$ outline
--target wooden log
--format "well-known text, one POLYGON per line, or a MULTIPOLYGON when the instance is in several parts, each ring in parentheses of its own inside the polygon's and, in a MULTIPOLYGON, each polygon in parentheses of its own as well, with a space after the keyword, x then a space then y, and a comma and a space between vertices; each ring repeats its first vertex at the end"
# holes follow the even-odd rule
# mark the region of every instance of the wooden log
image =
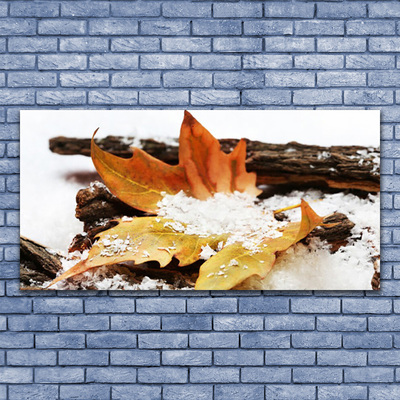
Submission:
MULTIPOLYGON (((248 171, 255 171, 257 175, 257 184, 274 185, 284 185, 305 187, 309 186, 321 188, 326 187, 341 189, 354 189, 369 192, 378 192, 380 188, 380 182, 379 149, 359 146, 336 146, 326 147, 301 144, 293 141, 287 144, 272 144, 247 140, 247 155, 246 166, 248 171)), ((50 138, 50 150, 59 154, 78 154, 90 156, 90 139, 81 139, 61 137, 50 138)), ((151 155, 169 164, 174 165, 178 163, 178 146, 173 146, 150 139, 140 141, 141 147, 151 155)), ((134 138, 130 137, 126 138, 115 136, 109 136, 95 142, 104 150, 121 157, 128 158, 133 154, 129 143, 133 143, 134 138)), ((237 143, 238 139, 220 139, 222 150, 227 153, 231 152, 237 143)))

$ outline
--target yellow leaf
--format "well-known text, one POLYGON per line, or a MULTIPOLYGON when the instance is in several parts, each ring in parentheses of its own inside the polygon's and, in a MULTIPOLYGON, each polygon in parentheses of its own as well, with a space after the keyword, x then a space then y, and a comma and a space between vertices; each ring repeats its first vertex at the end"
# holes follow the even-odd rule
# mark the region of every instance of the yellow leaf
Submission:
POLYGON ((225 290, 233 288, 251 276, 257 275, 263 278, 271 271, 276 259, 276 253, 285 250, 305 237, 316 227, 322 223, 323 219, 314 212, 307 202, 302 199, 301 206, 301 222, 290 223, 284 228, 282 236, 274 239, 267 239, 262 242, 254 249, 248 250, 244 248, 242 243, 235 243, 225 248, 207 261, 200 268, 200 273, 195 285, 195 289, 200 290, 225 290))

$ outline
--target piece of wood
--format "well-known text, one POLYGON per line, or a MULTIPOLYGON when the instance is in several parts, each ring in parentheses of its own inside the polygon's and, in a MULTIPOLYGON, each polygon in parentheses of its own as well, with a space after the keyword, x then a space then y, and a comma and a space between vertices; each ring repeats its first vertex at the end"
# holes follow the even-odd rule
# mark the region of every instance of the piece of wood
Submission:
MULTIPOLYGON (((257 175, 257 184, 298 186, 303 187, 327 187, 341 189, 354 189, 369 192, 378 192, 380 188, 380 182, 379 149, 359 146, 336 146, 326 147, 301 144, 293 141, 287 144, 271 144, 247 140, 247 155, 246 166, 248 171, 255 171, 257 175)), ((90 139, 83 139, 60 137, 50 138, 50 150, 56 153, 67 155, 78 154, 90 156, 90 139)), ((150 139, 140 140, 141 148, 156 158, 173 165, 178 163, 178 147, 169 145, 150 139)), ((96 143, 104 150, 121 157, 128 158, 133 154, 129 143, 135 142, 133 137, 108 136, 103 139, 96 139, 96 143)), ((239 141, 235 139, 220 139, 222 151, 230 153, 239 141)))

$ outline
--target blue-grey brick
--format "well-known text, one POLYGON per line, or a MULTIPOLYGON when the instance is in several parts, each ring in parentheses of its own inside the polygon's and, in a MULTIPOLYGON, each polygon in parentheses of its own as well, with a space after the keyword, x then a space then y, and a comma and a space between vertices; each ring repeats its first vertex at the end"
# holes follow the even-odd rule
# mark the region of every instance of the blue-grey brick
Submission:
POLYGON ((202 18, 211 17, 211 3, 198 3, 176 2, 167 2, 162 5, 162 13, 164 17, 181 18, 202 18))
POLYGON ((134 35, 138 34, 138 22, 133 19, 113 19, 110 18, 106 19, 94 19, 89 21, 89 31, 90 35, 134 35))
MULTIPOLYGON (((34 104, 34 91, 27 89, 0 89, 0 104, 3 105, 30 105, 34 104)), ((0 137, 3 139, 9 138, 10 139, 15 139, 19 138, 19 129, 15 129, 15 125, 9 125, 0 127, 0 137)))
MULTIPOLYGON (((0 198, 0 207, 4 209, 15 209, 19 208, 18 205, 19 199, 19 195, 11 194, 3 194, 0 198)), ((14 239, 17 232, 15 228, 2 228, 0 231, 0 243, 12 243, 13 239, 14 239)), ((13 172, 17 172, 18 168, 18 165, 14 165, 11 160, 0 160, 0 173, 4 173, 3 167, 7 169, 6 173, 13 172), (8 161, 7 165, 4 163, 8 161)), ((19 160, 14 160, 13 161, 18 164, 19 160)))
MULTIPOLYGON (((111 78, 111 82, 113 87, 159 87, 161 83, 160 72, 155 72, 134 71, 130 72, 122 72, 114 73, 111 78)), ((176 72, 171 72, 171 74, 176 74, 176 72)), ((165 74, 164 76, 164 85, 165 83, 165 74)), ((181 76, 181 73, 178 74, 181 76)))
POLYGON ((250 366, 254 365, 255 366, 264 364, 264 354, 262 350, 218 350, 214 352, 214 364, 223 366, 237 366, 246 365, 250 366))
POLYGON ((265 353, 265 365, 273 365, 277 366, 286 365, 290 366, 295 365, 314 365, 316 360, 316 355, 314 351, 304 350, 266 350, 265 353))
POLYGON ((317 55, 296 55, 294 60, 296 68, 305 69, 339 69, 343 67, 344 63, 344 55, 323 55, 319 54, 317 55))
POLYGON ((4 367, 0 369, 0 383, 6 383, 10 384, 15 383, 31 383, 33 380, 33 368, 27 368, 23 367, 19 368, 11 367, 4 367))
POLYGON ((149 298, 147 299, 137 299, 136 304, 138 313, 181 313, 185 312, 186 304, 185 299, 174 298, 149 298))
MULTIPOLYGON (((187 87, 185 88, 202 87, 212 87, 212 75, 210 72, 190 71, 171 71, 163 73, 163 81, 164 87, 180 88, 187 87)), ((158 87, 160 82, 158 77, 158 87)))
POLYGON ((34 313, 39 314, 67 314, 74 313, 74 314, 83 312, 83 303, 81 299, 75 299, 53 298, 37 298, 33 300, 33 307, 34 313))
POLYGON ((170 348, 186 348, 188 344, 188 335, 179 333, 150 333, 148 334, 139 334, 138 342, 139 344, 139 348, 155 349, 170 348))
POLYGON ((86 91, 68 90, 55 90, 49 91, 51 90, 42 91, 38 92, 36 96, 36 100, 37 104, 44 105, 69 105, 86 104, 86 91))
POLYGON ((149 368, 138 368, 138 382, 143 383, 186 383, 188 380, 188 372, 187 368, 169 367, 159 367, 155 368, 151 367, 149 368))
POLYGON ((142 330, 159 330, 161 325, 160 318, 159 316, 149 316, 126 315, 122 316, 111 316, 111 330, 131 330, 135 331, 142 330))
POLYGON ((86 375, 86 382, 91 383, 132 383, 136 382, 136 370, 132 368, 116 367, 110 367, 106 368, 87 368, 86 375))
POLYGON ((400 17, 400 4, 392 1, 393 2, 387 2, 371 3, 369 6, 369 17, 372 18, 388 18, 392 19, 398 17, 400 17))
POLYGON ((365 331, 367 327, 367 322, 365 317, 349 316, 317 316, 317 329, 320 331, 365 331))
MULTIPOLYGON (((358 20, 356 21, 346 21, 346 29, 347 35, 395 35, 395 21, 365 20, 358 20)), ((381 8, 384 3, 377 4, 381 8)), ((370 6, 374 6, 371 3, 370 6)))
POLYGON ((10 3, 10 16, 15 17, 57 17, 59 14, 59 6, 57 3, 41 2, 24 2, 14 2, 10 3))
POLYGON ((333 52, 337 53, 350 52, 366 52, 366 39, 360 38, 317 38, 317 51, 322 52, 333 52))
POLYGON ((352 105, 384 105, 393 104, 393 91, 389 90, 369 89, 365 89, 361 90, 344 90, 344 100, 345 104, 352 105))
POLYGON ((240 52, 262 52, 262 38, 213 38, 213 52, 233 52, 235 53, 240 52))
POLYGON ((57 54, 53 55, 38 55, 38 70, 67 70, 69 69, 74 70, 82 70, 86 68, 87 64, 87 58, 85 55, 69 54, 57 54))
POLYGON ((294 91, 293 99, 293 103, 297 105, 333 105, 342 104, 342 93, 340 90, 328 89, 309 89, 307 90, 300 90, 294 91))
POLYGON ((90 348, 136 348, 136 334, 132 333, 118 332, 100 332, 98 333, 91 333, 87 335, 87 347, 90 348))
POLYGON ((398 87, 400 84, 400 71, 373 71, 375 72, 370 72, 368 75, 368 82, 369 86, 376 87, 391 87, 389 86, 398 87))
MULTIPOLYGON (((53 316, 44 316, 31 315, 27 316, 10 316, 8 319, 8 324, 9 330, 14 331, 56 331, 58 328, 58 322, 57 317, 53 316)), ((25 312, 29 312, 28 308, 25 312)))
POLYGON ((362 382, 370 383, 381 382, 394 382, 394 372, 392 368, 372 367, 364 367, 362 368, 346 368, 344 371, 344 378, 345 382, 357 382, 355 383, 362 382))
POLYGON ((156 366, 160 365, 160 354, 158 351, 150 350, 114 350, 110 352, 110 359, 111 365, 141 366, 156 366))
MULTIPOLYGON (((31 311, 32 306, 32 302, 31 299, 27 298, 1 298, 0 301, 0 313, 5 314, 11 311, 12 309, 12 313, 17 314, 29 314, 31 311)), ((7 230, 3 231, 7 233, 7 230)), ((25 317, 29 319, 29 316, 25 317)), ((17 317, 13 317, 11 318, 15 318, 17 317)))
POLYGON ((263 319, 262 315, 246 316, 234 316, 214 316, 214 330, 219 331, 236 331, 234 330, 243 331, 255 331, 263 329, 263 319))
POLYGON ((290 333, 276 333, 258 332, 256 333, 247 333, 241 334, 240 342, 242 348, 290 348, 290 333))
MULTIPOLYGON (((269 35, 289 35, 293 34, 293 23, 290 21, 268 20, 264 20, 262 21, 245 21, 243 25, 244 33, 246 35, 254 35, 258 36, 269 35)), ((288 40, 292 40, 289 38, 282 38, 276 37, 272 39, 279 41, 281 39, 288 40)))
POLYGON ((239 299, 239 312, 242 313, 285 313, 289 312, 289 299, 282 297, 276 297, 272 297, 242 298, 239 299))
POLYGON ((13 158, 18 157, 19 157, 20 154, 19 143, 8 143, 7 146, 7 157, 13 158))
POLYGON ((108 365, 108 352, 104 350, 60 350, 59 353, 59 365, 88 365, 101 366, 108 365))
POLYGON ((293 383, 338 383, 342 382, 342 369, 338 368, 320 368, 298 367, 293 369, 293 383))
MULTIPOLYGON (((232 55, 192 55, 192 66, 194 69, 209 70, 239 70, 241 67, 241 61, 240 56, 232 55)), ((180 57, 185 57, 184 55, 180 57)))
POLYGON ((9 385, 9 395, 8 399, 13 400, 18 400, 22 399, 27 400, 45 400, 54 399, 58 397, 58 389, 57 385, 40 385, 31 384, 27 385, 9 385))
POLYGON ((129 37, 125 38, 115 38, 111 39, 111 51, 116 52, 158 52, 160 49, 160 41, 158 38, 148 37, 129 37))
POLYGON ((367 332, 369 333, 347 334, 343 335, 343 347, 346 348, 364 349, 383 348, 392 348, 392 335, 385 333, 371 333, 367 332))
POLYGON ((394 68, 395 63, 394 56, 390 55, 372 55, 369 54, 365 55, 346 55, 346 68, 353 69, 390 69, 394 68))
MULTIPOLYGON (((189 105, 189 95, 188 91, 184 90, 176 90, 172 92, 160 91, 139 91, 139 104, 142 105, 189 105)), ((176 311, 170 310, 172 311, 163 311, 166 312, 174 312, 178 313, 183 311, 174 310, 176 311)), ((159 300, 164 300, 163 298, 159 300)))
POLYGON ((96 38, 60 38, 60 51, 67 52, 104 52, 108 51, 108 39, 94 37, 96 38))
MULTIPOLYGON (((60 75, 60 85, 64 87, 107 87, 109 84, 109 77, 108 73, 84 72, 71 72, 65 73, 61 72, 60 75)), ((42 75, 45 73, 39 73, 42 75)))
MULTIPOLYGON (((394 279, 400 279, 400 265, 394 265, 393 268, 393 275, 394 279)), ((399 305, 397 301, 394 301, 394 308, 396 313, 400 312, 399 311, 398 307, 399 305)))
POLYGON ((231 18, 246 17, 262 17, 262 4, 256 3, 248 3, 244 2, 234 3, 228 3, 225 2, 221 3, 215 3, 213 10, 213 16, 217 18, 221 18, 227 17, 231 18))
POLYGON ((314 39, 310 38, 300 38, 274 37, 269 38, 264 38, 265 52, 282 52, 286 53, 307 52, 313 52, 315 48, 314 39))
MULTIPOLYGON (((272 315, 265 318, 265 330, 293 330, 297 331, 312 330, 315 328, 314 317, 295 315, 278 315, 276 316, 272 315)), ((273 298, 270 299, 273 300, 273 298)))
POLYGON ((195 383, 239 383, 239 368, 221 367, 194 367, 190 369, 190 382, 195 383))
POLYGON ((314 400, 316 395, 316 391, 315 386, 308 386, 303 384, 301 385, 267 385, 265 394, 267 399, 292 400, 296 398, 304 400, 314 400))
POLYGON ((1 3, 0 6, 0 16, 2 17, 6 17, 8 12, 8 4, 6 3, 1 3))
POLYGON ((241 381, 247 383, 290 383, 291 379, 291 368, 282 368, 250 367, 247 368, 243 368, 241 372, 241 381))
POLYGON ((221 35, 226 36, 231 36, 240 35, 242 30, 242 26, 241 21, 231 20, 202 20, 195 20, 192 22, 193 30, 193 35, 217 36, 221 35))
MULTIPOLYGON (((0 277, 3 279, 7 279, 18 278, 19 280, 20 275, 19 271, 20 267, 19 263, 4 263, 3 262, 2 267, 0 270, 0 277)), ((17 237, 16 240, 18 240, 17 237)), ((14 242, 17 243, 17 242, 18 241, 14 242)))
POLYGON ((270 87, 315 87, 315 73, 291 71, 290 72, 272 71, 269 72, 265 73, 265 86, 270 87))
MULTIPOLYGON (((368 321, 368 326, 370 331, 399 331, 400 329, 400 316, 396 316, 392 315, 394 316, 374 317, 370 317, 368 321)), ((372 301, 375 300, 375 301, 378 299, 371 299, 372 301)))
POLYGON ((28 35, 34 35, 36 32, 36 21, 33 19, 24 19, 11 18, 5 19, 0 20, 0 36, 28 35))
POLYGON ((56 351, 52 350, 25 350, 12 350, 7 352, 7 364, 11 366, 55 366, 57 359, 57 355, 56 351))
POLYGON ((9 52, 22 53, 28 52, 29 53, 38 53, 57 52, 57 38, 29 37, 11 37, 8 41, 8 46, 9 52))
POLYGON ((264 387, 261 385, 251 385, 242 384, 238 385, 215 385, 215 400, 224 400, 228 399, 232 400, 255 399, 259 399, 264 398, 264 387))
POLYGON ((183 20, 175 20, 177 21, 169 20, 153 20, 155 21, 148 20, 144 20, 141 22, 140 33, 143 35, 152 35, 161 36, 168 35, 166 36, 175 35, 188 35, 190 32, 190 22, 183 20))
MULTIPOLYGON (((0 331, 5 331, 7 328, 7 317, 5 316, 1 316, 0 321, 0 331)), ((1 290, 1 291, 3 297, 5 295, 4 286, 1 290)), ((4 358, 4 352, 3 354, 3 358, 4 358)), ((0 360, 1 358, 2 356, 0 356, 0 360)))
POLYGON ((0 68, 4 70, 12 70, 16 69, 17 70, 22 69, 27 70, 34 69, 35 63, 35 55, 22 55, 8 54, 6 55, 2 55, 0 59, 0 68))
POLYGON ((366 17, 367 10, 365 4, 357 3, 343 3, 339 4, 331 3, 317 3, 317 18, 326 18, 341 19, 366 17))
POLYGON ((85 313, 95 313, 97 314, 102 313, 133 313, 135 310, 135 299, 115 298, 92 298, 85 300, 85 313))
POLYGON ((317 356, 317 364, 325 366, 367 366, 367 353, 365 352, 354 351, 338 350, 326 350, 324 351, 318 351, 317 356))
MULTIPOLYGON (((3 87, 5 86, 5 75, 6 74, 2 73, 0 75, 0 86, 3 87)), ((5 110, 3 107, 0 112, 0 121, 3 122, 5 121, 5 110)))
POLYGON ((160 15, 160 4, 156 2, 115 2, 111 4, 111 15, 118 17, 152 17, 160 15))
POLYGON ((0 332, 0 341, 2 349, 9 348, 14 349, 14 348, 18 349, 25 348, 32 348, 34 344, 34 338, 32 333, 22 333, 0 332))
POLYGON ((176 331, 199 330, 212 330, 212 316, 185 315, 181 315, 179 316, 162 316, 162 329, 168 331, 176 331))
POLYGON ((35 382, 40 383, 83 383, 85 379, 84 376, 84 368, 78 367, 70 367, 66 368, 35 368, 35 382))
POLYGON ((367 390, 368 390, 366 386, 346 385, 334 385, 326 386, 318 385, 318 399, 323 400, 336 400, 339 398, 342 400, 352 400, 356 399, 365 400, 367 399, 367 390))
POLYGON ((237 300, 234 298, 200 298, 194 299, 192 298, 187 300, 187 311, 191 313, 232 313, 237 312, 237 300))
POLYGON ((372 350, 374 351, 369 351, 368 357, 368 361, 369 365, 393 365, 397 366, 400 365, 400 351, 394 350, 378 350, 380 351, 372 350))
POLYGON ((211 52, 211 39, 207 38, 163 38, 161 45, 162 51, 169 52, 174 52, 181 53, 183 48, 187 52, 211 52))
POLYGON ((41 35, 82 35, 86 33, 86 26, 85 21, 73 20, 66 19, 62 20, 61 18, 56 20, 40 20, 38 23, 38 33, 41 35))
POLYGON ((115 54, 100 54, 90 56, 89 60, 89 64, 91 69, 97 69, 101 70, 106 69, 118 70, 129 69, 138 69, 138 56, 134 54, 125 55, 115 54))
POLYGON ((89 384, 81 385, 60 385, 60 399, 65 400, 75 399, 80 400, 110 400, 110 388, 108 385, 96 384, 89 384))
POLYGON ((103 17, 109 15, 109 5, 105 2, 100 2, 94 1, 96 2, 69 2, 61 4, 61 16, 66 17, 103 17))
POLYGON ((392 304, 391 300, 383 299, 342 299, 342 312, 346 314, 350 313, 353 314, 390 314, 392 311, 392 304))
POLYGON ((189 69, 189 56, 185 55, 177 55, 157 54, 152 55, 142 55, 140 58, 140 65, 142 69, 189 69))
POLYGON ((302 332, 298 333, 292 333, 292 346, 295 348, 341 348, 341 334, 337 333, 315 332, 309 332, 305 333, 302 332))
POLYGON ((377 38, 374 37, 369 39, 369 50, 372 52, 398 52, 400 48, 400 38, 390 37, 381 38, 377 37, 377 38))
POLYGON ((357 87, 362 86, 366 86, 366 72, 330 71, 323 71, 317 73, 317 82, 318 86, 323 87, 348 86, 355 86, 357 87))
POLYGON ((126 90, 120 90, 105 89, 99 90, 89 92, 89 104, 102 104, 107 105, 112 104, 121 105, 119 104, 128 105, 134 105, 138 103, 138 94, 136 91, 126 90))
POLYGON ((186 400, 189 398, 194 398, 197 400, 210 400, 213 396, 213 387, 209 385, 165 385, 163 388, 163 400, 186 400))
MULTIPOLYGON (((391 244, 392 242, 392 234, 391 230, 381 229, 381 234, 380 236, 381 244, 391 244)), ((398 241, 400 242, 400 237, 397 237, 398 241)))
POLYGON ((291 103, 291 95, 290 91, 286 90, 262 89, 256 89, 254 90, 244 90, 242 93, 242 100, 243 104, 248 105, 260 105, 264 104, 279 105, 287 105, 291 103))
POLYGON ((192 350, 169 350, 162 352, 162 364, 165 365, 190 366, 206 366, 212 364, 212 351, 192 350))
POLYGON ((57 77, 55 73, 39 72, 8 72, 8 86, 11 87, 57 87, 57 77))
POLYGON ((295 31, 296 35, 307 36, 325 35, 329 36, 334 35, 344 35, 344 21, 334 21, 312 20, 307 20, 303 21, 295 21, 295 31))
POLYGON ((292 312, 297 313, 340 313, 340 299, 336 298, 294 298, 291 302, 291 306, 292 312))
POLYGON ((210 348, 208 347, 217 348, 235 348, 239 347, 239 335, 236 333, 221 333, 211 332, 209 333, 194 333, 189 335, 189 346, 192 348, 210 348))
POLYGON ((206 105, 208 104, 213 105, 240 105, 240 94, 237 92, 225 90, 191 90, 191 105, 206 105))
POLYGON ((109 330, 109 317, 105 316, 81 315, 76 315, 72 316, 64 316, 60 317, 60 330, 85 330, 90 331, 105 330, 109 330))
POLYGON ((161 387, 153 385, 140 385, 136 384, 134 385, 120 385, 112 387, 112 398, 116 400, 140 400, 144 399, 149 400, 161 400, 161 387))
POLYGON ((264 16, 270 18, 313 18, 314 14, 314 4, 302 3, 295 4, 279 2, 267 2, 264 7, 264 16))

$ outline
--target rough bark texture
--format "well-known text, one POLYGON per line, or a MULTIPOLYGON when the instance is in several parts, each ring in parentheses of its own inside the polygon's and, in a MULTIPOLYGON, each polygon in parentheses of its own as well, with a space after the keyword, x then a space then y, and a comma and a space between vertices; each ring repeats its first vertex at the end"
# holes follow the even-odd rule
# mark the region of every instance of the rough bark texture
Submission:
MULTIPOLYGON (((307 145, 291 142, 287 144, 271 144, 247 140, 247 170, 257 172, 257 184, 324 187, 343 189, 354 189, 377 193, 380 189, 379 163, 374 161, 379 160, 379 149, 356 146, 337 146, 327 147, 307 145)), ((90 139, 80 139, 61 137, 56 137, 50 140, 50 148, 53 152, 66 155, 78 154, 90 156, 90 139)), ((170 164, 178 164, 178 147, 148 139, 141 141, 141 147, 151 155, 170 164)), ((133 142, 134 138, 124 138, 116 136, 110 136, 96 141, 102 149, 119 156, 127 158, 133 155, 129 143, 133 142)), ((224 139, 220 140, 222 151, 229 153, 236 146, 238 139, 224 139)))

